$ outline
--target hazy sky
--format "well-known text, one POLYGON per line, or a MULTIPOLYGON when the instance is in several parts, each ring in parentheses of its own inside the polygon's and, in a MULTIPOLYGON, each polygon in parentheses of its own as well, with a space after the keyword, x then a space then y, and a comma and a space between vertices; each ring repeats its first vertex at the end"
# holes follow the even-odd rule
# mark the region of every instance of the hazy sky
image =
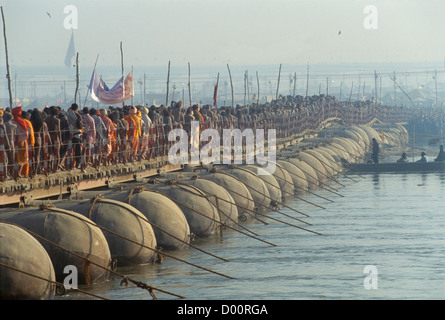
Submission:
MULTIPOLYGON (((87 0, 8 0, 3 2, 10 59, 11 66, 63 66, 65 56, 72 30, 65 29, 65 22, 70 16, 77 20, 77 27, 74 31, 75 44, 81 66, 92 66, 99 53, 99 65, 120 66, 120 41, 123 43, 125 65, 165 66, 170 59, 173 64, 212 65, 293 64, 319 63, 445 61, 445 1, 441 0, 268 0, 87 0), (63 13, 68 4, 77 8, 77 19, 72 12, 63 13), (371 4, 377 11, 364 13, 364 8, 371 4), (368 20, 372 16, 379 20, 368 20)), ((1 40, 0 59, 4 60, 4 46, 1 40)))

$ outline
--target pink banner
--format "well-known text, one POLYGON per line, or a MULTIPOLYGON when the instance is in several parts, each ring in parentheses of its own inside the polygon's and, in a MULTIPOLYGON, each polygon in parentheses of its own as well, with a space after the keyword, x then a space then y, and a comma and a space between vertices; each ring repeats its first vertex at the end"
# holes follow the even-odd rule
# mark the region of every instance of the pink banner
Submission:
POLYGON ((94 69, 90 85, 92 99, 103 104, 114 104, 121 103, 133 97, 134 95, 133 78, 133 74, 131 71, 124 80, 123 76, 110 90, 107 86, 102 78, 103 77, 99 77, 95 69, 94 69))

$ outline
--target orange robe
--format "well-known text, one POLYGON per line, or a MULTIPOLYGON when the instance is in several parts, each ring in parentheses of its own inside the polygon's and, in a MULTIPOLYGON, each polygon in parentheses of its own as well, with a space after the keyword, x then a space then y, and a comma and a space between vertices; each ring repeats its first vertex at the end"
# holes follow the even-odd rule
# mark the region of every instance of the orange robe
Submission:
POLYGON ((132 152, 132 156, 136 155, 139 142, 139 140, 137 134, 137 125, 134 119, 129 115, 125 115, 124 118, 127 121, 128 125, 127 136, 129 140, 128 142, 131 144, 132 152))

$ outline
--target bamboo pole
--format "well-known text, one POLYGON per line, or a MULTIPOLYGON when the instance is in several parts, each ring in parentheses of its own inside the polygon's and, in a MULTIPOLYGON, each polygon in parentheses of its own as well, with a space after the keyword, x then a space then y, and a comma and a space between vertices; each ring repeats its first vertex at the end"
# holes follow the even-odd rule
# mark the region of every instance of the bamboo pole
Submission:
MULTIPOLYGON (((249 72, 250 71, 246 70, 246 78, 247 94, 247 104, 250 105, 250 98, 249 83, 249 72)), ((249 111, 249 108, 247 108, 247 111, 249 111)))
POLYGON ((168 69, 167 82, 166 97, 166 101, 165 106, 168 107, 169 91, 170 74, 170 60, 168 63, 168 69))
POLYGON ((7 72, 6 77, 8 81, 9 101, 9 105, 12 110, 13 105, 12 96, 11 85, 11 81, 9 64, 9 60, 7 44, 6 29, 6 25, 4 16, 3 7, 1 7, 1 11, 3 24, 3 29, 5 48, 6 66, 7 72))
POLYGON ((396 74, 394 70, 393 74, 394 88, 394 106, 396 106, 396 96, 397 98, 396 93, 396 81, 395 83, 396 79, 396 74))
POLYGON ((330 79, 326 78, 326 94, 328 97, 329 93, 329 80, 330 79))
POLYGON ((341 103, 342 95, 342 88, 343 82, 341 82, 340 89, 340 93, 339 100, 341 103))
POLYGON ((77 105, 77 95, 79 87, 79 67, 78 60, 79 54, 77 51, 76 58, 76 83, 75 94, 74 101, 77 105))
POLYGON ((257 107, 259 107, 260 95, 260 85, 258 73, 256 70, 257 85, 258 89, 257 105, 257 107))
POLYGON ((246 106, 246 102, 247 86, 247 74, 246 76, 247 71, 245 71, 244 76, 244 104, 242 105, 246 106))
POLYGON ((144 107, 146 107, 146 75, 144 72, 144 82, 143 80, 144 87, 144 91, 143 89, 144 95, 143 99, 144 107))
POLYGON ((389 75, 388 75, 393 81, 396 86, 402 91, 402 93, 406 95, 409 100, 412 104, 414 106, 415 106, 414 103, 410 97, 400 86, 396 81, 395 78, 394 78, 389 75))
POLYGON ((378 103, 377 82, 377 74, 375 69, 374 73, 375 87, 375 101, 376 105, 378 103))
POLYGON ((281 74, 281 70, 282 64, 280 64, 279 69, 278 81, 277 85, 276 96, 276 100, 278 100, 279 90, 280 80, 281 74))
POLYGON ((382 103, 382 78, 380 75, 379 80, 379 96, 380 106, 382 103))
POLYGON ((234 107, 234 98, 233 85, 232 78, 229 66, 229 64, 227 64, 227 66, 229 74, 230 81, 231 85, 232 99, 232 107, 234 107))
POLYGON ((191 87, 190 72, 191 74, 190 69, 190 61, 188 64, 188 84, 189 98, 190 108, 192 105, 192 100, 191 91, 191 87))
POLYGON ((363 87, 362 99, 364 102, 365 98, 365 89, 366 83, 365 81, 363 87))
MULTIPOLYGON (((121 74, 123 78, 124 76, 124 68, 123 57, 123 53, 122 40, 120 43, 121 60, 121 74)), ((122 102, 122 107, 124 107, 124 102, 122 102)))
POLYGON ((219 77, 220 73, 218 71, 217 77, 216 86, 214 90, 214 101, 213 106, 216 107, 217 107, 217 98, 218 94, 219 82, 219 77))
MULTIPOLYGON (((133 98, 134 98, 132 95, 131 100, 131 105, 133 105, 133 98)), ((133 64, 132 66, 131 72, 133 75, 133 64)), ((125 81, 123 82, 124 84, 125 87, 125 81)))

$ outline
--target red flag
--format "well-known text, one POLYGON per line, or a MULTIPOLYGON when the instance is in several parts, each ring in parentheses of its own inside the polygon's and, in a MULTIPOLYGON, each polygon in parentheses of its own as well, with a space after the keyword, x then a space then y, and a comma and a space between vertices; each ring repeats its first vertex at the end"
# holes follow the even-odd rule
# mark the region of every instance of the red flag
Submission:
POLYGON ((216 106, 217 104, 217 97, 218 85, 215 85, 213 99, 213 106, 216 106))

